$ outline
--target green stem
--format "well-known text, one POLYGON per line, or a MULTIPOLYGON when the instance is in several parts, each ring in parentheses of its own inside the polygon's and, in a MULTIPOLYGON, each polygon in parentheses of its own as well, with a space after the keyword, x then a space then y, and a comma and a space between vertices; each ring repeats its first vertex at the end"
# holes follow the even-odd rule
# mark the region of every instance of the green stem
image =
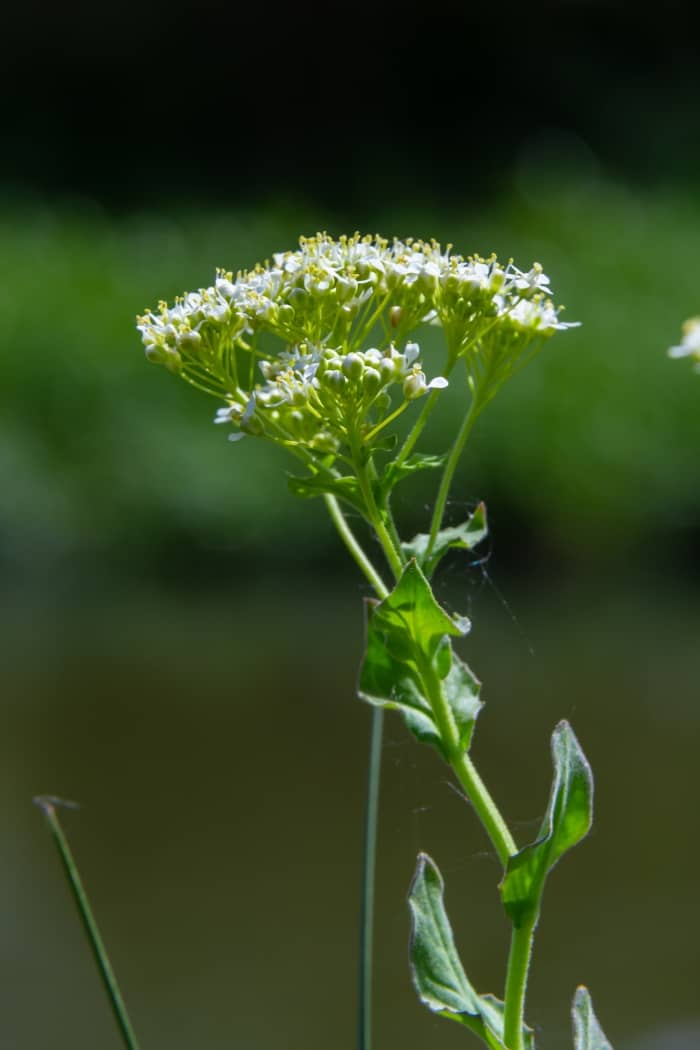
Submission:
POLYGON ((467 752, 463 751, 454 758, 451 765, 471 803, 489 836, 504 868, 510 856, 517 852, 517 846, 496 804, 467 752))
POLYGON ((127 1050, 138 1050, 138 1044, 120 992, 118 984, 103 943, 69 845, 60 825, 56 812, 56 806, 63 804, 61 800, 45 796, 39 796, 34 800, 44 813, 55 841, 76 904, 117 1023, 127 1050))
POLYGON ((360 958, 358 1040, 359 1050, 371 1050, 373 947, 377 833, 380 789, 381 757, 384 712, 382 707, 374 707, 372 711, 370 746, 368 767, 363 859, 360 932, 360 958))
POLYGON ((417 661, 439 734, 451 767, 483 825, 504 867, 509 857, 517 852, 517 846, 497 806, 467 753, 461 745, 457 728, 442 687, 442 683, 432 665, 422 652, 417 651, 417 661))
POLYGON ((439 389, 434 389, 430 393, 425 401, 421 410, 413 426, 409 432, 394 462, 394 466, 401 466, 411 453, 427 422, 430 415, 434 408, 440 393, 439 389))
MULTIPOLYGON (((440 394, 440 389, 434 389, 429 394, 413 426, 409 432, 395 460, 395 465, 400 466, 411 453, 427 422, 436 404, 440 394)), ((458 357, 450 352, 443 372, 444 378, 448 378, 456 363, 458 357)))
POLYGON ((401 542, 395 522, 390 504, 387 498, 385 504, 386 524, 388 532, 394 547, 400 554, 402 566, 405 562, 405 556, 402 551, 401 542))
POLYGON ((425 557, 429 559, 434 546, 441 526, 451 482, 464 446, 483 406, 480 400, 473 399, 452 446, 444 468, 433 513, 428 544, 425 557))
POLYGON ((524 1013, 528 974, 537 919, 537 911, 534 917, 521 925, 513 928, 508 964, 504 1004, 504 1041, 509 1050, 524 1050, 524 1013))
POLYGON ((361 461, 361 457, 355 443, 351 443, 353 463, 365 504, 368 520, 374 529, 381 544, 394 576, 398 580, 403 570, 403 564, 400 547, 396 545, 387 528, 377 504, 366 468, 361 461))
POLYGON ((324 494, 324 500, 329 514, 346 547, 358 566, 372 586, 380 599, 384 599, 389 594, 388 590, 354 535, 335 497, 329 494, 324 494))

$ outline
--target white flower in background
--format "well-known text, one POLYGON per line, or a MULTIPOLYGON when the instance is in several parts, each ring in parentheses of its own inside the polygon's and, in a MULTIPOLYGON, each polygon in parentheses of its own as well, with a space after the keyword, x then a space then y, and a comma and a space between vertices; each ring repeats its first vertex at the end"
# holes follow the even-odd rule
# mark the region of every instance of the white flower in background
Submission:
POLYGON ((670 347, 667 354, 672 358, 690 357, 695 360, 695 370, 700 372, 700 317, 695 317, 686 321, 682 327, 682 338, 680 344, 670 347))

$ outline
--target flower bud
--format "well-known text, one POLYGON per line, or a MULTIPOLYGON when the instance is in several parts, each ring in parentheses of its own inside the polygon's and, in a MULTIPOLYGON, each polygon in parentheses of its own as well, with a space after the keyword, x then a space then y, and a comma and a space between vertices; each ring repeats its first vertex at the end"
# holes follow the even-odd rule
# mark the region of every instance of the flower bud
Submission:
POLYGON ((403 388, 403 393, 406 400, 413 400, 423 395, 427 389, 426 377, 424 373, 421 369, 415 367, 408 375, 404 381, 403 388))
POLYGON ((373 367, 369 367, 364 370, 364 374, 362 378, 363 386, 366 393, 372 395, 378 391, 382 384, 382 378, 379 371, 373 367))
POLYGON ((504 270, 496 265, 491 272, 489 283, 489 291, 494 293, 500 291, 504 284, 506 275, 504 270))
POLYGON ((324 383, 332 390, 336 392, 341 393, 347 385, 348 381, 345 375, 338 369, 332 369, 325 372, 323 376, 324 383))
POLYGON ((385 385, 399 378, 400 373, 397 375, 396 361, 390 357, 384 357, 379 365, 379 370, 383 384, 385 385))
POLYGON ((182 349, 189 350, 197 350, 201 342, 201 336, 198 331, 186 329, 180 333, 179 340, 179 344, 182 349))
POLYGON ((364 363, 360 354, 352 352, 345 356, 342 366, 343 373, 350 379, 358 380, 363 375, 364 367, 364 363))
POLYGON ((148 361, 155 364, 165 364, 165 354, 162 347, 155 343, 148 343, 144 349, 145 355, 148 361))
POLYGON ((402 310, 400 306, 394 304, 389 311, 389 323, 394 328, 398 327, 402 319, 402 310))
POLYGON ((179 373, 182 369, 182 360, 180 354, 175 350, 164 348, 164 353, 162 361, 166 368, 173 373, 179 373))

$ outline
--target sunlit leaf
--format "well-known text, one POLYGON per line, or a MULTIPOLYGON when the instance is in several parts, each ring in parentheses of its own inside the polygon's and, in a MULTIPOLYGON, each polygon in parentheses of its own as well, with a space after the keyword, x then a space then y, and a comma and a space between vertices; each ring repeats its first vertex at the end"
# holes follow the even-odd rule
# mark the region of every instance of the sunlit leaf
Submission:
POLYGON ((373 616, 375 626, 386 631, 389 646, 394 642, 399 643, 401 652, 406 650, 400 639, 407 638, 413 647, 417 646, 422 654, 432 660, 441 639, 445 635, 459 636, 465 634, 468 628, 468 622, 451 616, 437 603, 427 580, 415 561, 410 560, 390 595, 376 607, 373 616))
POLYGON ((604 1034, 594 1013, 589 992, 584 986, 579 986, 576 991, 573 1003, 572 1014, 575 1050, 614 1050, 604 1034))
POLYGON ((481 684, 466 663, 455 654, 448 639, 444 639, 444 647, 451 656, 450 666, 442 681, 444 693, 458 727, 460 744, 464 750, 468 749, 477 716, 484 703, 479 698, 481 684))
POLYGON ((452 650, 449 635, 461 635, 468 629, 468 622, 452 617, 438 605, 420 569, 412 562, 407 566, 395 588, 385 600, 371 608, 368 617, 366 651, 359 678, 359 696, 371 703, 401 710, 409 728, 421 741, 432 744, 445 754, 425 683, 426 669, 439 683, 454 720, 461 746, 465 749, 469 746, 475 720, 481 707, 479 696, 480 684, 468 667, 452 650))
POLYGON ((553 731, 551 744, 554 774, 549 802, 537 840, 520 851, 509 859, 501 889, 502 899, 507 912, 516 926, 536 917, 546 875, 565 851, 577 844, 589 831, 592 821, 593 781, 591 769, 569 724, 563 720, 553 731))
POLYGON ((414 557, 428 575, 432 574, 442 557, 452 548, 471 550, 487 536, 488 529, 485 504, 481 502, 467 520, 459 525, 443 529, 438 533, 429 557, 427 553, 430 539, 429 534, 423 533, 418 534, 409 542, 402 544, 403 551, 410 557, 414 557))
POLYGON ((401 710, 410 730, 423 742, 432 744, 441 750, 439 734, 433 720, 430 704, 424 695, 421 681, 415 663, 411 658, 411 640, 407 633, 403 640, 407 655, 406 659, 401 659, 392 652, 386 641, 386 632, 376 625, 376 610, 369 614, 366 651, 360 674, 358 691, 361 698, 374 705, 401 710))
MULTIPOLYGON (((479 995, 468 980, 458 955, 451 927, 444 905, 444 883, 438 868, 429 856, 420 853, 409 895, 412 923, 410 959, 413 982, 420 999, 430 1010, 465 1026, 476 1034, 493 1050, 505 1050, 504 1038, 503 1004, 491 995, 479 995)), ((525 1028, 524 1039, 527 1050, 534 1050, 531 1031, 525 1028)))

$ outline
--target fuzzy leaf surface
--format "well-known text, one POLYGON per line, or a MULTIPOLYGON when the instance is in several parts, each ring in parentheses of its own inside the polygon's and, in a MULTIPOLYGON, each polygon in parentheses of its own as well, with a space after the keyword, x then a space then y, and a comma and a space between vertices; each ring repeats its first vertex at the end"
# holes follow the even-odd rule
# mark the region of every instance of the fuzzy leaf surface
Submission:
POLYGON ((584 838, 590 829, 592 821, 593 781, 591 769, 572 729, 565 720, 557 725, 552 735, 551 745, 554 773, 549 802, 537 839, 509 859, 501 886, 502 899, 506 910, 513 923, 518 926, 536 916, 546 876, 563 854, 584 838))
MULTIPOLYGON (((409 895, 412 923, 410 959, 413 982, 420 999, 430 1010, 467 1027, 482 1039, 491 1050, 505 1050, 504 1038, 503 1002, 490 995, 479 995, 468 980, 458 955, 450 923, 444 905, 444 883, 438 868, 428 855, 420 853, 409 895)), ((524 1029, 526 1050, 534 1050, 531 1031, 524 1029)))
POLYGON ((576 991, 573 1003, 572 1014, 575 1050, 614 1050, 604 1034, 594 1013, 590 994, 584 986, 580 986, 576 991))

